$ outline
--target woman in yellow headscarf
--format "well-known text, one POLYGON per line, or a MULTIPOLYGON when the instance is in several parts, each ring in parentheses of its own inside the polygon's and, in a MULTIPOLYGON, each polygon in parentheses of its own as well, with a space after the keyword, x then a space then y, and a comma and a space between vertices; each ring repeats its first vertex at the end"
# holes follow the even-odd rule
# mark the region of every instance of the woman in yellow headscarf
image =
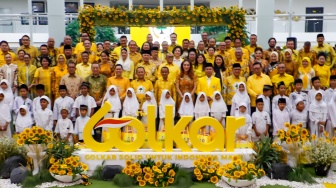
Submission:
POLYGON ((54 98, 55 100, 60 96, 59 91, 59 87, 61 79, 64 75, 68 74, 68 71, 66 62, 66 58, 64 54, 59 54, 57 57, 57 64, 53 69, 52 83, 53 93, 55 98, 54 98))
POLYGON ((301 62, 300 66, 298 70, 298 75, 301 80, 302 78, 303 84, 302 91, 304 91, 308 92, 311 88, 311 78, 315 76, 315 72, 313 68, 311 66, 311 62, 309 58, 308 57, 304 57, 301 62))

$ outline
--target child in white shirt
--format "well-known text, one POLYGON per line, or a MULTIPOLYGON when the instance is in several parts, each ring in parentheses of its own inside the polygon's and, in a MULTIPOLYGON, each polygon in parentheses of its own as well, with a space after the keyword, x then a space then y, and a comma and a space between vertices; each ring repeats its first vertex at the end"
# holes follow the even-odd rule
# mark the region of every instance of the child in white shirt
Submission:
MULTIPOLYGON (((226 114, 228 110, 226 104, 223 99, 221 93, 219 91, 215 91, 213 95, 213 102, 212 102, 210 111, 211 117, 212 117, 218 120, 222 125, 225 129, 225 120, 226 114)), ((212 127, 211 126, 211 131, 214 131, 212 127)))
POLYGON ((323 100, 323 95, 321 91, 316 91, 314 100, 312 102, 309 106, 309 110, 310 130, 311 135, 316 135, 317 137, 321 137, 323 134, 326 123, 327 115, 328 111, 326 103, 323 100))
MULTIPOLYGON (((111 85, 107 90, 103 99, 103 102, 108 101, 112 106, 112 107, 108 113, 103 117, 105 118, 119 118, 119 114, 121 109, 121 102, 119 96, 117 87, 115 85, 111 85)), ((105 103, 101 104, 104 105, 104 104, 105 103)))
POLYGON ((278 83, 278 86, 279 94, 273 97, 272 102, 272 112, 274 113, 277 108, 278 110, 279 106, 277 104, 280 98, 281 98, 285 99, 286 105, 285 109, 289 112, 292 110, 291 107, 290 99, 285 95, 286 91, 286 87, 284 82, 282 81, 278 83))
MULTIPOLYGON (((182 102, 179 109, 178 113, 180 117, 187 116, 194 116, 194 105, 192 101, 192 97, 190 93, 189 92, 185 92, 183 97, 182 102)), ((189 125, 185 128, 188 129, 189 129, 190 124, 192 121, 192 120, 187 124, 189 125)))
MULTIPOLYGON (((127 116, 131 116, 132 117, 137 118, 139 110, 139 105, 140 107, 138 100, 137 100, 135 92, 133 88, 128 88, 126 92, 126 96, 123 104, 122 115, 123 117, 127 116)), ((136 132, 136 130, 131 127, 127 126, 123 127, 123 130, 126 131, 131 131, 136 132)))
POLYGON ((93 97, 89 95, 89 91, 90 87, 89 83, 83 82, 81 85, 80 89, 81 91, 81 95, 77 97, 74 103, 73 108, 75 109, 76 113, 76 117, 78 117, 80 116, 79 109, 80 105, 84 105, 88 106, 88 109, 87 116, 91 118, 94 113, 94 108, 98 107, 97 106, 95 101, 93 97))
POLYGON ((57 133, 59 139, 62 139, 67 141, 71 143, 72 143, 73 140, 72 135, 74 131, 73 129, 73 125, 72 121, 68 118, 69 112, 70 111, 66 108, 68 107, 63 107, 65 108, 61 108, 60 115, 61 113, 61 117, 62 118, 58 119, 55 130, 55 133, 57 133))
MULTIPOLYGON (((90 119, 87 115, 88 110, 88 106, 86 105, 80 105, 80 109, 79 110, 80 116, 76 119, 75 126, 73 131, 74 137, 74 141, 75 143, 80 142, 84 143, 83 136, 83 131, 85 126, 89 120, 90 119)), ((92 136, 93 134, 93 129, 92 131, 92 136)))
POLYGON ((308 110, 307 106, 308 98, 308 94, 302 91, 303 83, 304 82, 300 79, 297 79, 294 81, 295 91, 293 92, 289 95, 290 103, 292 107, 293 111, 294 110, 296 109, 296 105, 295 103, 296 99, 301 98, 303 103, 304 103, 305 109, 306 110, 308 110))
MULTIPOLYGON (((203 117, 209 117, 210 109, 206 95, 204 92, 200 92, 197 97, 195 106, 194 110, 195 118, 196 119, 203 117)), ((210 133, 210 128, 209 126, 205 126, 205 131, 202 131, 208 134, 210 133)))
POLYGON ((245 141, 249 142, 251 141, 252 131, 252 121, 251 116, 247 113, 247 109, 248 105, 244 102, 241 102, 239 106, 238 105, 238 110, 235 115, 235 117, 245 117, 245 125, 239 128, 236 132, 236 141, 245 141))
POLYGON ((286 99, 282 98, 279 98, 278 101, 278 108, 273 111, 273 118, 272 116, 273 122, 272 120, 273 126, 273 135, 275 138, 279 130, 286 130, 287 132, 287 129, 284 124, 290 122, 290 118, 289 113, 285 108, 286 108, 286 99))
POLYGON ((330 87, 324 91, 325 99, 325 103, 326 101, 327 105, 332 98, 334 93, 336 93, 336 75, 331 75, 330 78, 330 87))
POLYGON ((60 119, 62 119, 61 110, 65 108, 68 109, 68 117, 71 121, 74 117, 75 118, 76 114, 75 110, 73 110, 74 99, 68 96, 67 95, 67 89, 65 85, 60 85, 59 87, 59 91, 60 97, 55 100, 53 110, 53 115, 54 125, 56 125, 57 121, 60 119))
POLYGON ((292 110, 290 114, 291 124, 297 124, 301 123, 303 124, 303 128, 306 128, 307 126, 308 116, 308 112, 305 107, 305 104, 302 98, 300 97, 298 97, 295 101, 294 103, 295 109, 292 110))
POLYGON ((155 106, 155 109, 153 113, 155 114, 155 119, 157 116, 157 105, 153 92, 149 91, 148 90, 145 94, 145 99, 147 100, 143 103, 142 108, 142 112, 143 112, 142 116, 141 121, 146 127, 147 129, 148 121, 148 108, 146 108, 150 105, 151 105, 155 106))
POLYGON ((256 110, 252 115, 252 125, 253 130, 252 135, 252 141, 258 141, 263 137, 268 137, 268 131, 271 124, 271 121, 270 116, 267 112, 263 110, 264 108, 264 102, 262 98, 258 98, 257 100, 256 98, 256 110))
POLYGON ((9 108, 10 112, 13 109, 14 97, 12 89, 10 84, 7 79, 2 79, 0 82, 0 91, 2 91, 4 96, 3 102, 7 104, 9 108))
POLYGON ((326 127, 326 131, 329 133, 329 137, 331 138, 335 136, 336 126, 336 94, 335 92, 332 96, 332 97, 328 104, 328 119, 326 127))
POLYGON ((16 116, 12 119, 16 119, 15 117, 19 114, 19 110, 22 105, 25 105, 29 111, 30 113, 28 114, 32 115, 32 108, 33 104, 32 100, 28 97, 28 88, 25 84, 21 84, 23 85, 20 85, 19 92, 20 96, 15 97, 13 106, 14 116, 16 116))
POLYGON ((272 94, 273 87, 270 85, 264 85, 263 90, 263 94, 262 94, 257 97, 262 99, 264 104, 263 111, 267 112, 270 116, 272 112, 271 111, 271 102, 270 97, 272 94))
MULTIPOLYGON (((36 96, 33 100, 33 104, 32 109, 33 117, 34 117, 36 112, 41 109, 40 100, 43 95, 44 97, 45 87, 43 84, 37 84, 36 87, 37 98, 36 96)), ((51 109, 51 104, 48 104, 48 109, 51 109)))
MULTIPOLYGON (((323 96, 323 100, 325 100, 324 92, 325 91, 321 89, 320 84, 320 78, 317 76, 316 76, 311 79, 312 85, 313 86, 311 90, 309 90, 308 95, 308 109, 309 107, 309 106, 312 102, 313 101, 315 100, 316 92, 319 91, 321 92, 323 96)), ((326 102, 328 102, 327 100, 326 102)))
POLYGON ((160 123, 159 124, 159 131, 161 131, 165 129, 164 125, 165 123, 165 115, 166 105, 172 105, 173 107, 173 117, 175 117, 175 102, 171 96, 170 92, 166 89, 165 88, 162 92, 160 99, 159 112, 160 123))
POLYGON ((246 86, 244 82, 240 82, 239 84, 238 82, 238 89, 236 93, 234 95, 232 99, 232 103, 230 115, 233 116, 238 112, 238 107, 241 102, 245 102, 247 105, 247 113, 250 114, 250 98, 247 92, 246 86))
POLYGON ((52 111, 48 108, 49 103, 50 105, 50 100, 47 96, 43 96, 41 97, 40 98, 40 103, 41 109, 38 109, 34 115, 35 121, 37 126, 41 127, 46 130, 51 131, 53 130, 53 115, 52 111))
POLYGON ((3 91, 1 89, 0 92, 0 107, 1 111, 0 116, 0 137, 10 137, 12 136, 9 124, 11 121, 10 109, 8 105, 9 104, 4 101, 5 97, 6 97, 3 91))
POLYGON ((21 105, 19 108, 19 112, 16 118, 15 125, 15 132, 18 134, 22 132, 26 128, 31 128, 34 123, 33 119, 31 115, 31 113, 26 105, 21 105))

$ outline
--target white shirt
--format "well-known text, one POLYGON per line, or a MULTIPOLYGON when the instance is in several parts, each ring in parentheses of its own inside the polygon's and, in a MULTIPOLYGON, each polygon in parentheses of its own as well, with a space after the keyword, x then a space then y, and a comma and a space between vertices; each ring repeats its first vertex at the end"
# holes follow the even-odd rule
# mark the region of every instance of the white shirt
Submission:
POLYGON ((47 130, 51 131, 53 127, 53 115, 51 110, 47 108, 45 110, 41 109, 37 110, 35 114, 34 115, 35 120, 36 124, 36 126, 39 126, 47 130))
POLYGON ((302 92, 298 93, 299 92, 295 91, 293 92, 289 95, 290 103, 292 107, 292 109, 296 109, 295 100, 300 97, 303 101, 305 106, 305 110, 308 110, 308 95, 306 93, 302 92))
POLYGON ((87 116, 90 117, 91 111, 92 108, 96 108, 97 107, 94 98, 89 95, 85 96, 81 95, 82 96, 77 97, 74 103, 73 107, 74 109, 78 108, 79 110, 81 104, 82 105, 87 105, 88 107, 87 116))
MULTIPOLYGON (((40 101, 41 97, 39 95, 37 98, 36 96, 33 100, 32 113, 34 117, 36 113, 36 112, 41 109, 40 101)), ((51 104, 49 103, 47 108, 51 110, 51 104)))
POLYGON ((284 109, 284 110, 281 111, 280 109, 275 109, 275 111, 273 111, 273 135, 277 135, 278 130, 284 129, 282 130, 287 130, 287 129, 284 125, 287 121, 289 124, 290 120, 290 117, 288 111, 284 109))
POLYGON ((289 114, 292 109, 292 106, 290 102, 290 99, 286 96, 285 95, 281 96, 280 95, 279 93, 278 95, 274 96, 272 100, 272 112, 274 113, 276 109, 279 109, 278 105, 278 101, 280 98, 284 98, 286 101, 286 106, 285 108, 288 112, 289 114))
POLYGON ((205 76, 207 77, 207 82, 209 88, 210 86, 212 76, 208 77, 209 76, 205 76))
POLYGON ((328 104, 332 98, 334 92, 335 94, 336 90, 336 87, 335 89, 329 88, 325 90, 324 93, 324 101, 328 104))
MULTIPOLYGON (((73 129, 73 134, 74 134, 78 135, 79 139, 79 140, 83 140, 83 130, 85 126, 89 120, 90 118, 86 116, 84 117, 81 116, 77 118, 75 124, 74 131, 73 129)), ((92 136, 93 134, 93 129, 92 131, 92 136)))
POLYGON ((308 116, 308 111, 304 110, 301 112, 296 109, 292 110, 290 114, 291 124, 297 124, 302 123, 304 128, 308 127, 307 126, 308 116))
MULTIPOLYGON (((72 134, 74 132, 73 129, 73 124, 71 120, 67 118, 65 119, 62 118, 58 119, 55 129, 55 133, 59 133, 61 138, 62 139, 66 139, 69 133, 72 134)), ((69 140, 71 140, 70 138, 69 140)))
POLYGON ((173 62, 174 64, 180 67, 183 61, 182 57, 179 58, 181 59, 175 59, 175 58, 174 56, 173 62))
POLYGON ((31 114, 33 115, 32 110, 33 106, 33 102, 32 100, 28 98, 24 99, 20 96, 19 96, 15 97, 15 98, 13 106, 13 112, 14 110, 15 114, 18 114, 19 113, 19 109, 21 105, 26 105, 28 108, 31 114))
POLYGON ((313 100, 314 102, 315 98, 316 92, 319 91, 322 93, 323 100, 326 102, 327 102, 329 101, 325 101, 326 96, 325 95, 324 90, 321 89, 317 90, 313 87, 312 88, 312 89, 308 91, 308 105, 306 106, 309 106, 310 102, 311 104, 313 100))
POLYGON ((259 133, 262 133, 266 131, 266 129, 267 125, 271 125, 271 121, 270 116, 267 111, 259 111, 257 108, 256 110, 252 115, 252 124, 255 125, 256 128, 259 133))
POLYGON ((68 118, 75 117, 76 115, 76 111, 74 110, 73 109, 74 100, 70 97, 66 96, 64 98, 60 97, 56 99, 54 103, 53 114, 53 119, 55 120, 62 119, 60 112, 60 111, 64 108, 68 109, 68 118))
POLYGON ((269 97, 265 96, 262 94, 263 95, 259 95, 258 98, 262 98, 264 103, 263 111, 267 112, 270 116, 271 112, 271 102, 269 97))

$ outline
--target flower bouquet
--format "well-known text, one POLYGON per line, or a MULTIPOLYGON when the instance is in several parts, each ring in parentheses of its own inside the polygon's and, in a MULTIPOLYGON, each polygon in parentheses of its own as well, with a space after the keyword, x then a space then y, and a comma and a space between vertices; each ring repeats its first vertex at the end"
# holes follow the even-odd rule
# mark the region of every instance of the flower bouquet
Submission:
POLYGON ((88 170, 88 165, 83 163, 79 161, 81 159, 77 156, 71 156, 67 158, 56 159, 52 156, 49 161, 51 165, 49 169, 49 171, 54 178, 62 182, 66 182, 67 183, 75 181, 77 181, 81 176, 80 174, 88 170))
POLYGON ((132 163, 131 161, 126 161, 126 167, 121 171, 125 174, 133 178, 139 186, 153 185, 156 187, 165 187, 170 185, 174 183, 176 172, 178 170, 178 166, 177 165, 168 163, 166 165, 164 162, 158 161, 155 162, 150 159, 145 161, 132 163))
POLYGON ((333 137, 331 141, 329 138, 329 133, 325 132, 324 133, 325 137, 321 137, 317 139, 315 135, 312 135, 312 139, 311 143, 307 146, 306 153, 309 157, 311 161, 314 165, 315 167, 315 171, 316 175, 322 176, 326 176, 327 175, 329 170, 332 163, 336 161, 336 137, 333 137))
POLYGON ((214 161, 213 157, 212 156, 208 156, 206 157, 200 157, 198 160, 194 161, 194 167, 195 165, 194 174, 195 174, 198 181, 205 181, 203 180, 209 181, 214 184, 216 184, 221 176, 222 176, 224 172, 224 168, 220 168, 220 164, 218 161, 214 161))
POLYGON ((249 186, 253 184, 255 182, 256 178, 259 178, 265 175, 265 171, 264 170, 260 168, 258 170, 254 164, 250 162, 243 161, 238 157, 240 156, 233 156, 232 160, 233 161, 223 166, 224 171, 222 179, 227 182, 229 185, 242 187, 243 186, 249 186))

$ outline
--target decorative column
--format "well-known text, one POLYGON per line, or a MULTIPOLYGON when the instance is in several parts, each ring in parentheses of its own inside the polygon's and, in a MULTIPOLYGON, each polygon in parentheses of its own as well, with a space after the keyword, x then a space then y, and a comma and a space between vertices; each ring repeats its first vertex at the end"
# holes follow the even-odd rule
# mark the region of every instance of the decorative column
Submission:
POLYGON ((273 37, 273 30, 274 20, 273 22, 274 14, 274 8, 275 0, 257 0, 256 3, 256 28, 258 39, 258 44, 262 46, 264 49, 268 48, 268 39, 272 37, 273 37))
POLYGON ((55 40, 55 46, 59 46, 60 43, 63 42, 65 34, 66 34, 65 29, 65 0, 47 0, 48 20, 48 27, 49 37, 53 37, 55 40))

